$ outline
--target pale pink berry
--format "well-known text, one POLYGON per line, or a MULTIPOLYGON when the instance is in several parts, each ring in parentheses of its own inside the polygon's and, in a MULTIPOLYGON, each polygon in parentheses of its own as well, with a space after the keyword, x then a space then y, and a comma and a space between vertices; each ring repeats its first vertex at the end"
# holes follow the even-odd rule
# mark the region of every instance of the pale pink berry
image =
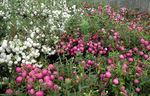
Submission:
POLYGON ((138 53, 142 56, 145 54, 143 53, 145 52, 141 51, 138 53))
POLYGON ((121 59, 125 59, 124 55, 121 54, 119 57, 121 59))
POLYGON ((149 45, 149 41, 145 41, 144 44, 145 46, 149 45))
POLYGON ((55 68, 56 67, 52 64, 49 64, 48 69, 50 70, 54 70, 55 68))
POLYGON ((135 60, 132 58, 128 58, 129 63, 130 62, 133 62, 135 60))
POLYGON ((33 88, 33 87, 31 84, 27 84, 26 88, 29 90, 33 88))
POLYGON ((39 79, 39 81, 38 79, 39 83, 43 83, 44 82, 43 79, 39 79))
POLYGON ((143 45, 144 44, 145 40, 142 38, 141 37, 140 41, 143 45))
POLYGON ((59 88, 59 87, 56 83, 53 87, 54 90, 58 90, 59 88))
POLYGON ((62 81, 64 80, 64 77, 62 76, 61 75, 58 79, 62 81))
POLYGON ((111 77, 111 74, 108 70, 105 74, 106 77, 109 78, 111 77))
POLYGON ((147 54, 144 54, 143 56, 146 61, 149 57, 147 54))
POLYGON ((108 58, 107 61, 108 64, 112 64, 113 63, 112 59, 108 58))
POLYGON ((53 73, 54 75, 58 75, 58 71, 54 71, 53 73))
POLYGON ((141 92, 141 89, 137 87, 135 90, 138 94, 139 93, 141 92))
POLYGON ((29 91, 28 89, 28 93, 31 95, 34 95, 35 94, 35 90, 34 89, 30 89, 29 91))
POLYGON ((149 52, 150 50, 150 45, 146 46, 146 48, 149 52))
POLYGON ((13 95, 13 90, 11 89, 7 89, 5 92, 5 94, 9 95, 13 95))
POLYGON ((137 49, 139 48, 135 47, 132 49, 136 52, 139 50, 137 49))
POLYGON ((137 79, 135 79, 134 82, 134 84, 138 84, 140 81, 137 79))
POLYGON ((120 89, 121 91, 125 91, 125 86, 121 86, 120 89))
POLYGON ((119 82, 118 78, 116 78, 113 80, 113 84, 118 85, 119 83, 119 82))

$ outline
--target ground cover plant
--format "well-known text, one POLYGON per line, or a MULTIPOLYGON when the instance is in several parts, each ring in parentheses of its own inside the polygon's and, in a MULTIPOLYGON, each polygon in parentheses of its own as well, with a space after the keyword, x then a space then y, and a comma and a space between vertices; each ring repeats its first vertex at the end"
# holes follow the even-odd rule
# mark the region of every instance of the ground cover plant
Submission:
POLYGON ((105 2, 98 3, 75 1, 60 0, 52 1, 42 1, 36 2, 33 0, 27 1, 18 0, 15 2, 7 1, 2 3, 2 8, 0 18, 1 22, 0 31, 2 31, 0 47, 0 94, 3 96, 148 96, 150 93, 150 31, 150 16, 144 12, 135 12, 131 11, 126 8, 114 9, 109 5, 105 4, 105 2))

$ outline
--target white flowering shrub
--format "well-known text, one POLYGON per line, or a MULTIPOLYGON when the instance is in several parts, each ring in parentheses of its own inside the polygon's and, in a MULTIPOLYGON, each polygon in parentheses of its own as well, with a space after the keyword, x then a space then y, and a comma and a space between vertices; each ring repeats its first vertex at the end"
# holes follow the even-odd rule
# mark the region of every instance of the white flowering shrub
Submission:
POLYGON ((55 50, 51 50, 53 49, 47 46, 48 45, 43 45, 35 41, 34 42, 32 38, 28 37, 25 41, 21 41, 16 35, 14 39, 9 41, 7 40, 3 40, 0 48, 0 63, 3 64, 4 64, 4 63, 8 65, 8 67, 10 70, 11 71, 12 67, 13 69, 12 65, 27 64, 39 64, 39 67, 41 67, 40 63, 37 62, 41 60, 38 60, 38 56, 39 58, 41 54, 50 55, 55 54, 55 50))
POLYGON ((59 41, 59 36, 61 32, 65 32, 65 25, 68 20, 72 15, 78 11, 75 5, 68 6, 66 0, 35 0, 17 0, 13 1, 9 0, 3 0, 0 4, 0 22, 2 22, 0 25, 0 67, 2 66, 8 69, 10 73, 15 66, 19 66, 21 64, 36 64, 40 67, 44 65, 41 65, 46 63, 42 63, 46 61, 46 56, 55 54, 55 50, 52 46, 59 41))
POLYGON ((64 30, 64 26, 67 20, 71 15, 71 14, 77 12, 76 7, 75 5, 70 8, 67 7, 66 0, 54 0, 56 1, 50 0, 43 0, 45 1, 37 0, 39 1, 31 0, 17 0, 13 1, 5 0, 2 2, 1 3, 1 8, 2 10, 0 12, 0 20, 4 22, 1 26, 1 29, 4 29, 4 26, 6 29, 4 30, 8 33, 7 34, 15 35, 13 34, 26 34, 30 32, 29 30, 33 29, 35 26, 39 28, 40 30, 47 34, 53 34, 56 32, 63 32, 64 30))

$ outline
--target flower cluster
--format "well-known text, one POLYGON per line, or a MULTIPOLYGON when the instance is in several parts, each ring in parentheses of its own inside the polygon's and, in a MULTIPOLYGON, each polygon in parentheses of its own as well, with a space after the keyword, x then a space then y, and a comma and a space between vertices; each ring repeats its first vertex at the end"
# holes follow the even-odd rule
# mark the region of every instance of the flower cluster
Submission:
MULTIPOLYGON (((40 56, 41 56, 42 53, 46 55, 46 54, 50 55, 55 54, 55 50, 53 50, 49 47, 47 45, 43 45, 38 42, 33 41, 33 39, 29 37, 25 41, 21 41, 16 35, 14 39, 9 41, 7 40, 3 40, 1 45, 0 48, 0 55, 1 53, 0 60, 0 64, 4 63, 8 64, 8 65, 11 72, 12 66, 17 65, 21 64, 19 63, 26 64, 33 64, 37 63, 37 64, 40 62, 37 62, 37 58, 40 56)), ((39 64, 39 68, 40 67, 43 65, 39 64)))
MULTIPOLYGON (((34 95, 37 96, 45 96, 43 95, 47 93, 45 92, 52 91, 56 91, 60 89, 59 84, 58 86, 56 82, 55 84, 55 81, 59 81, 63 80, 63 77, 59 75, 53 64, 49 64, 48 67, 49 68, 39 68, 35 65, 28 64, 24 64, 20 67, 16 67, 17 76, 15 80, 16 87, 17 86, 24 86, 26 88, 27 92, 23 94, 28 94, 32 96, 34 95)), ((14 95, 14 94, 18 95, 22 93, 18 93, 16 89, 11 88, 11 84, 10 87, 10 88, 6 90, 6 92, 5 93, 9 95, 14 95)))
POLYGON ((76 8, 76 5, 72 6, 69 8, 68 8, 66 0, 59 0, 59 2, 57 1, 35 2, 34 0, 18 1, 12 3, 12 2, 7 0, 7 1, 0 2, 2 6, 2 10, 0 12, 0 17, 1 15, 7 25, 7 30, 10 31, 13 29, 14 25, 16 25, 16 29, 18 30, 22 30, 28 33, 29 29, 33 28, 33 24, 34 25, 40 26, 40 28, 44 29, 42 30, 49 29, 50 33, 54 32, 55 30, 59 30, 64 31, 64 27, 65 23, 67 20, 71 15, 70 13, 72 12, 74 13, 78 11, 76 8), (14 19, 14 15, 15 13, 15 17, 14 19), (36 22, 37 20, 38 18, 38 22, 36 22), (39 23, 42 22, 43 24, 39 23), (71 8, 72 10, 72 11, 70 10, 71 8), (60 8, 61 5, 61 10, 60 8), (15 19, 15 23, 14 21, 15 19))

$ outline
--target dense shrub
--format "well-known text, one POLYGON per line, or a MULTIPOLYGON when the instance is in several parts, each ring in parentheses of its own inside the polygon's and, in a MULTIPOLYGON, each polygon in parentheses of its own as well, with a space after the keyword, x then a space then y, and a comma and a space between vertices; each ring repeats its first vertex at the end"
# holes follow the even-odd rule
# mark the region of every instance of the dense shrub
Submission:
MULTIPOLYGON (((4 30, 8 32, 12 30, 18 34, 8 40, 9 37, 7 33, 5 39, 2 40, 0 50, 1 54, 0 59, 1 77, 3 93, 8 95, 35 96, 50 96, 48 95, 57 96, 126 96, 145 96, 149 95, 149 82, 150 74, 149 76, 150 62, 150 31, 148 30, 150 26, 149 15, 145 13, 131 13, 128 9, 124 8, 117 10, 115 10, 109 5, 102 4, 98 5, 94 3, 92 5, 85 2, 76 6, 72 2, 78 3, 77 1, 59 2, 54 14, 55 15, 60 12, 59 7, 64 6, 64 10, 61 10, 60 17, 54 16, 53 18, 49 18, 49 14, 54 10, 55 1, 51 9, 48 8, 47 1, 44 9, 49 9, 49 12, 41 12, 43 7, 34 2, 28 1, 27 3, 35 4, 36 7, 33 12, 35 16, 32 16, 33 8, 31 9, 20 16, 24 15, 26 19, 31 16, 31 20, 35 20, 38 24, 39 27, 34 27, 37 23, 32 24, 34 26, 25 25, 20 24, 19 29, 13 30, 13 26, 9 29, 4 30), (55 26, 56 30, 51 30, 52 26, 48 26, 41 30, 40 28, 49 24, 46 19, 52 19, 53 26, 55 26), (20 34, 20 29, 24 30, 25 34, 20 34), (26 32, 22 27, 24 27, 27 26, 26 32), (8 71, 9 70, 8 74, 3 74, 8 71), (64 4, 59 6, 59 3, 64 4), (65 12, 65 8, 68 12, 68 13, 65 12)), ((8 22, 4 21, 5 27, 9 26, 9 22, 17 21, 20 15, 17 15, 17 11, 12 12, 11 6, 9 10, 11 15, 8 22), (17 19, 12 19, 14 15, 19 16, 17 19)), ((15 4, 25 4, 21 0, 15 4)), ((22 6, 18 5, 23 10, 22 6)))

